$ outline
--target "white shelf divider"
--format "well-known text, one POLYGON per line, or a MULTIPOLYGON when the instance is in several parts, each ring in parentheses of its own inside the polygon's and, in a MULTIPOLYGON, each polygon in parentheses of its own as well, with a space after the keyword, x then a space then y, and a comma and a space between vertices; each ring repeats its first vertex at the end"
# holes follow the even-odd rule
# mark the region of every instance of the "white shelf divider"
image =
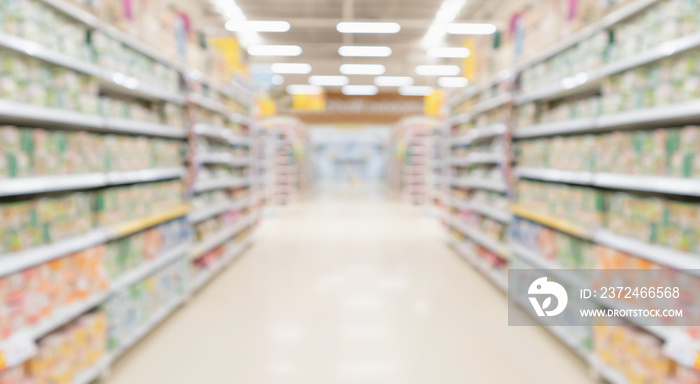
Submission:
POLYGON ((161 169, 150 169, 138 171, 111 172, 109 173, 96 173, 73 175, 62 175, 12 179, 3 179, 0 183, 0 197, 13 196, 42 193, 74 190, 96 188, 114 185, 118 185, 149 182, 179 178, 183 177, 187 171, 183 168, 163 168, 161 169))
POLYGON ((517 167, 515 173, 518 177, 543 181, 593 186, 603 188, 667 194, 686 196, 700 196, 700 180, 689 178, 681 178, 650 176, 642 176, 623 174, 601 173, 566 171, 544 168, 517 167))

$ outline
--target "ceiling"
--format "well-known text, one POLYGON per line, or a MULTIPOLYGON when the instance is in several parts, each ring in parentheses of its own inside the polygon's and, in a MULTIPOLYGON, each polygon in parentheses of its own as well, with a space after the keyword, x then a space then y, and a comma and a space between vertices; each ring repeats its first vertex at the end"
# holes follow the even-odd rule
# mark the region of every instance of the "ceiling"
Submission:
MULTIPOLYGON (((303 52, 299 57, 246 57, 253 69, 258 64, 269 64, 279 62, 310 63, 314 71, 308 75, 284 75, 285 82, 282 86, 293 84, 307 84, 309 75, 340 75, 339 66, 345 63, 361 63, 384 64, 387 69, 386 75, 414 76, 417 85, 435 85, 436 77, 422 77, 415 74, 415 66, 421 64, 452 64, 461 65, 461 59, 438 59, 426 57, 426 48, 421 46, 421 40, 431 25, 444 0, 235 0, 238 6, 249 20, 283 20, 291 23, 291 31, 284 33, 260 33, 263 44, 290 44, 302 46, 303 52), (399 23, 402 28, 398 34, 341 34, 335 28, 340 21, 387 21, 399 23), (392 47, 393 54, 386 58, 357 58, 341 57, 338 53, 338 48, 344 45, 380 45, 392 47)), ((455 22, 476 21, 485 21, 476 15, 489 15, 498 2, 493 0, 468 0, 460 14, 455 18, 455 22)), ((223 17, 211 6, 204 17, 208 35, 232 35, 223 28, 223 17)), ((372 84, 374 76, 350 76, 350 84, 372 84)), ((444 46, 461 46, 463 37, 446 35, 444 46)))

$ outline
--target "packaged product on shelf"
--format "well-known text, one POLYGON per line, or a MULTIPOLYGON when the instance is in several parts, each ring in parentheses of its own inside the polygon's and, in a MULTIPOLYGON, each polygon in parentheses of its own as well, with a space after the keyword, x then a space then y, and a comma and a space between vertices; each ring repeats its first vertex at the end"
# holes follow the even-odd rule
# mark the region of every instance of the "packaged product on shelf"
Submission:
POLYGON ((184 244, 189 240, 191 230, 187 219, 183 217, 165 223, 136 234, 112 241, 108 243, 104 263, 109 276, 114 279, 148 261, 157 259, 165 252, 184 244))
POLYGON ((187 278, 185 274, 188 261, 180 260, 142 281, 131 286, 125 290, 114 295, 104 304, 103 309, 107 317, 108 331, 108 347, 111 351, 119 347, 121 343, 131 336, 161 311, 181 298, 185 290, 187 278))
POLYGON ((179 180, 109 188, 96 192, 96 220, 99 225, 112 225, 164 212, 182 204, 184 193, 184 184, 179 180))
POLYGON ((48 317, 56 311, 77 301, 85 299, 95 293, 103 291, 107 288, 107 279, 102 263, 105 250, 101 245, 84 251, 74 253, 68 256, 0 278, 0 308, 3 314, 0 318, 0 340, 7 337, 29 325, 35 324, 48 317))
POLYGON ((654 197, 645 197, 624 193, 616 193, 611 196, 609 216, 607 222, 607 226, 613 233, 634 238, 648 243, 662 245, 679 251, 696 253, 700 251, 700 245, 697 241, 700 225, 699 206, 695 203, 663 199, 654 197))
POLYGON ((194 209, 203 209, 209 207, 215 206, 219 204, 223 204, 231 201, 229 192, 225 190, 214 190, 200 193, 195 196, 192 203, 194 209))
POLYGON ((94 33, 92 37, 92 43, 97 53, 98 63, 100 66, 125 75, 133 77, 141 81, 164 88, 166 90, 174 93, 179 91, 180 80, 178 71, 163 64, 139 52, 108 36, 101 33, 94 33))
POLYGON ((106 316, 102 313, 98 312, 84 315, 70 324, 51 334, 39 341, 37 354, 26 363, 26 378, 33 383, 66 383, 71 381, 82 372, 96 364, 102 356, 106 355, 107 347, 107 325, 106 316))
POLYGON ((33 105, 71 110, 89 114, 96 114, 98 110, 98 83, 96 79, 67 69, 46 63, 34 58, 25 56, 16 52, 0 49, 0 98, 33 105))
POLYGON ((520 204, 540 213, 552 215, 560 219, 569 220, 588 227, 597 227, 603 224, 607 192, 591 188, 559 184, 521 180, 518 184, 519 195, 517 200, 520 204))
POLYGON ((195 227, 195 237, 196 241, 201 242, 225 229, 239 221, 243 215, 243 212, 229 211, 212 218, 199 223, 195 227))
POLYGON ((33 200, 4 203, 0 205, 0 254, 22 251, 31 247, 55 242, 86 233, 93 228, 92 201, 90 194, 84 193, 76 193, 57 197, 49 197, 33 200))
POLYGON ((177 140, 121 135, 108 135, 86 132, 51 130, 6 126, 0 126, 0 137, 3 143, 3 154, 0 158, 0 179, 63 175, 72 175, 101 172, 140 170, 151 168, 162 168, 182 166, 181 153, 184 144, 177 140))
POLYGON ((563 268, 574 269, 579 269, 600 268, 600 262, 593 243, 555 230, 534 222, 515 217, 508 231, 509 238, 515 243, 536 252, 541 255, 544 261, 552 262, 563 268))
POLYGON ((509 202, 507 198, 501 193, 483 190, 474 190, 471 194, 471 200, 476 203, 485 205, 491 208, 507 210, 509 202))
POLYGON ((663 354, 663 341, 649 334, 630 326, 607 324, 594 327, 593 336, 594 353, 605 363, 623 373, 630 383, 662 383, 671 382, 675 368, 674 362, 663 354))
POLYGON ((54 51, 82 61, 90 62, 94 61, 94 53, 88 43, 88 29, 86 25, 80 23, 61 13, 57 10, 38 0, 9 0, 0 5, 0 32, 19 37, 42 45, 54 51))

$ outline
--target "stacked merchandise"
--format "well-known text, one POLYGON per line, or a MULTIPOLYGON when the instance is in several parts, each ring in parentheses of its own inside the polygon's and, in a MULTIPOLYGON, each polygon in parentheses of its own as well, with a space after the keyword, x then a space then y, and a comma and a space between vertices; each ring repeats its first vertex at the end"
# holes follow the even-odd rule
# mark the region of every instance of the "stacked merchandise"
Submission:
POLYGON ((192 150, 195 154, 196 177, 194 183, 193 209, 189 219, 194 228, 194 249, 191 255, 192 263, 188 273, 194 287, 198 288, 243 251, 249 244, 245 234, 248 227, 254 224, 256 217, 253 213, 257 197, 251 181, 254 175, 253 140, 249 138, 251 134, 251 121, 247 116, 250 112, 250 101, 240 97, 226 88, 213 87, 211 81, 206 80, 201 82, 192 81, 193 94, 189 98, 194 107, 195 133, 192 150))
POLYGON ((295 199, 299 191, 306 188, 309 182, 309 174, 305 157, 303 139, 307 133, 304 126, 298 119, 280 116, 266 119, 263 124, 268 132, 268 138, 272 141, 274 150, 274 191, 276 204, 286 205, 295 199))
POLYGON ((0 250, 0 383, 52 382, 89 383, 105 371, 113 361, 177 308, 187 296, 214 274, 197 274, 211 265, 187 258, 202 255, 202 243, 210 247, 234 245, 223 264, 242 251, 251 221, 245 220, 251 196, 247 187, 251 158, 247 140, 251 100, 247 93, 228 86, 214 88, 210 79, 199 88, 189 79, 194 72, 166 58, 175 54, 175 44, 156 44, 163 52, 151 48, 118 30, 122 28, 151 42, 175 38, 166 19, 174 14, 158 11, 159 2, 133 2, 138 11, 126 19, 120 2, 85 2, 79 6, 60 0, 7 0, 0 3, 0 250), (191 250, 194 236, 205 236, 218 227, 224 233, 215 245, 205 237, 191 250), (203 176, 193 186, 184 181, 187 162, 203 176), (206 121, 190 131, 200 113, 206 121), (206 221, 203 227, 192 225, 206 221))
POLYGON ((258 165, 257 174, 258 176, 257 181, 260 200, 259 205, 268 209, 275 204, 274 197, 274 166, 275 162, 274 151, 274 142, 269 137, 269 133, 267 129, 259 129, 257 138, 254 138, 257 146, 256 157, 256 162, 258 165))
POLYGON ((407 200, 414 204, 424 205, 428 203, 432 206, 440 178, 435 178, 435 161, 439 155, 440 144, 438 138, 437 121, 428 117, 408 117, 398 123, 395 129, 401 146, 398 168, 402 190, 407 200))
POLYGON ((509 254, 505 242, 506 227, 511 219, 507 206, 505 175, 507 144, 506 135, 507 99, 497 86, 488 92, 472 95, 452 108, 454 117, 450 120, 451 136, 448 145, 449 184, 445 186, 449 205, 449 215, 446 221, 454 236, 452 244, 460 254, 477 265, 500 286, 505 286, 509 254))
MULTIPOLYGON (((697 85, 700 74, 697 63, 700 56, 700 8, 694 1, 674 0, 645 1, 639 0, 618 4, 612 14, 582 30, 552 51, 511 68, 509 79, 517 78, 515 85, 499 76, 457 98, 454 112, 454 122, 462 123, 466 112, 479 116, 502 101, 513 100, 505 109, 502 122, 514 129, 506 135, 505 154, 516 164, 510 209, 514 218, 506 232, 513 256, 509 266, 522 268, 617 269, 661 269, 693 297, 687 299, 689 312, 695 310, 698 277, 700 185, 697 180, 699 166, 700 120, 697 85), (480 94, 484 95, 480 101, 470 101, 480 94)), ((621 383, 700 383, 700 372, 692 367, 700 338, 695 328, 677 327, 667 330, 640 326, 632 318, 591 328, 575 337, 557 334, 593 363, 593 369, 608 380, 621 383), (689 347, 681 352, 679 343, 689 347)), ((474 232, 477 225, 472 223, 464 232, 474 232)), ((465 139, 470 143, 481 134, 465 139)), ((466 150, 458 155, 474 156, 466 150)))

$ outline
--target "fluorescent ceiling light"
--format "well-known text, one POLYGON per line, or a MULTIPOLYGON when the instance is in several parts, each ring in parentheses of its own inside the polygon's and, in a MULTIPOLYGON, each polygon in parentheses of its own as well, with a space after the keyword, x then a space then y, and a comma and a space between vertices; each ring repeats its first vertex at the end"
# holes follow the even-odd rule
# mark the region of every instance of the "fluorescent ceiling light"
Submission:
POLYGON ((451 34, 464 35, 487 35, 495 33, 497 31, 497 27, 493 24, 485 23, 452 23, 447 26, 447 33, 451 34))
POLYGON ((309 79, 309 84, 317 86, 344 86, 349 84, 349 78, 345 76, 311 76, 309 79))
POLYGON ((249 47, 247 51, 250 55, 255 56, 299 56, 302 52, 302 48, 297 45, 255 45, 249 47))
POLYGON ((274 75, 271 80, 272 84, 276 86, 278 86, 284 83, 285 80, 283 76, 279 75, 274 75))
POLYGON ((342 93, 346 95, 376 95, 378 92, 378 88, 373 85, 347 85, 342 88, 342 93))
POLYGON ((340 73, 347 75, 381 75, 385 73, 386 69, 383 65, 375 64, 344 64, 340 66, 340 73))
POLYGON ((453 21, 459 15, 466 4, 467 4, 468 0, 444 0, 433 21, 422 41, 423 46, 428 47, 440 45, 446 33, 446 26, 453 21))
POLYGON ((392 49, 387 46, 343 46, 339 48, 338 52, 341 56, 348 57, 389 57, 392 53, 392 49))
POLYGON ((312 70, 312 65, 305 63, 276 63, 271 65, 271 72, 278 74, 309 74, 312 70))
POLYGON ((301 94, 312 95, 319 94, 323 92, 323 88, 318 86, 309 85, 303 84, 297 85, 288 85, 286 88, 287 93, 294 95, 301 94))
POLYGON ((410 86, 414 84, 414 78, 407 76, 377 76, 374 81, 375 85, 385 87, 393 87, 410 86))
POLYGON ((399 94, 405 96, 428 96, 434 92, 434 88, 427 86, 408 86, 399 88, 399 94))
POLYGON ((242 21, 229 20, 225 25, 226 29, 233 32, 246 32, 250 31, 255 32, 286 32, 290 30, 290 24, 285 21, 260 21, 240 20, 242 21))
POLYGON ((397 33, 402 29, 398 23, 390 22, 342 22, 337 24, 337 31, 343 33, 397 33))
MULTIPOLYGON (((211 0, 220 14, 221 13, 227 20, 232 21, 239 22, 248 20, 246 16, 237 4, 235 0, 211 0)), ((242 31, 237 33, 237 34, 242 45, 247 47, 256 44, 260 44, 261 40, 259 34, 253 31, 242 31)))
POLYGON ((460 74, 461 68, 455 65, 420 65, 416 67, 416 74, 424 76, 455 76, 460 74))
POLYGON ((438 86, 445 88, 461 88, 466 87, 469 83, 468 79, 464 77, 442 77, 438 79, 438 86))
POLYGON ((471 53, 468 48, 456 47, 433 47, 428 50, 428 56, 432 57, 441 58, 465 58, 469 57, 471 53))

